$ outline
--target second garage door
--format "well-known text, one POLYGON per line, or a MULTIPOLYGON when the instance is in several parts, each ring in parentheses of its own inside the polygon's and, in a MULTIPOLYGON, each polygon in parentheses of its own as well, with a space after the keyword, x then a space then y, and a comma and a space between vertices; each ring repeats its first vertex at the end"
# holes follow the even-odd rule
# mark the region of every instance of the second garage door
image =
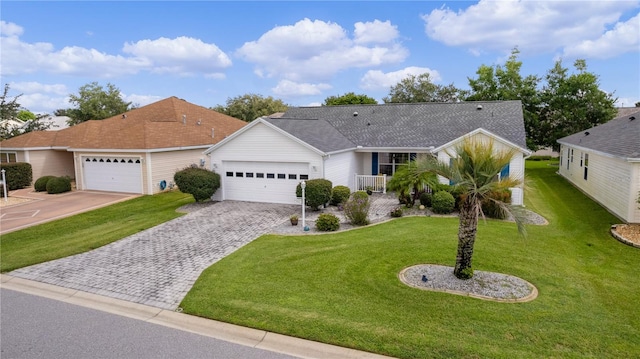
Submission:
POLYGON ((142 177, 141 162, 139 158, 114 157, 85 157, 83 160, 84 188, 88 190, 94 190, 133 193, 142 193, 142 177))
POLYGON ((223 162, 224 170, 222 174, 223 178, 222 184, 224 193, 224 198, 228 200, 293 204, 299 204, 300 200, 295 195, 296 186, 303 180, 308 180, 309 163, 251 162, 223 162))

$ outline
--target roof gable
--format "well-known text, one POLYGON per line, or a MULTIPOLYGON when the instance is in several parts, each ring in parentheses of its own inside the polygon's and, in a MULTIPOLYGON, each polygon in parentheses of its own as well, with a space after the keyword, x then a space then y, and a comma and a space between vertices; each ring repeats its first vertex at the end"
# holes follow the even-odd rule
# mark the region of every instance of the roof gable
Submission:
MULTIPOLYGON (((477 129, 482 128, 526 150, 526 139, 521 101, 492 101, 486 102, 436 103, 327 106, 290 108, 282 118, 302 120, 324 120, 347 141, 339 146, 361 146, 365 148, 421 148, 440 147, 477 129)), ((299 126, 294 130, 295 121, 282 129, 301 137, 304 142, 314 141, 313 133, 300 128, 308 126, 306 122, 297 121, 299 126)), ((274 124, 278 125, 277 120, 271 119, 274 124)))
POLYGON ((605 123, 571 135, 562 138, 557 141, 558 143, 577 146, 608 154, 614 156, 626 159, 640 159, 640 108, 636 112, 625 114, 605 123))

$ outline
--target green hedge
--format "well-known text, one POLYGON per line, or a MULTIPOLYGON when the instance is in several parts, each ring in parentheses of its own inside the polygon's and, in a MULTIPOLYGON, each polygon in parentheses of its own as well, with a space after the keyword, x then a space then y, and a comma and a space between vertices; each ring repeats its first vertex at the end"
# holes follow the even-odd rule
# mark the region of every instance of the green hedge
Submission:
POLYGON ((21 189, 30 186, 32 181, 32 168, 31 164, 22 162, 17 162, 15 163, 4 163, 0 164, 0 169, 5 169, 5 176, 7 184, 7 189, 12 190, 21 189))
MULTIPOLYGON (((319 207, 328 203, 331 201, 332 187, 332 182, 328 180, 324 179, 312 179, 306 181, 305 196, 305 204, 315 211, 319 210, 319 207)), ((298 184, 296 188, 296 193, 297 197, 301 197, 302 193, 301 184, 298 184)))
POLYGON ((66 177, 53 177, 47 181, 46 186, 46 190, 48 194, 55 194, 67 192, 71 191, 71 182, 70 178, 65 176, 66 177))
POLYGON ((331 204, 333 205, 337 205, 345 203, 349 198, 351 193, 350 188, 346 186, 340 185, 334 187, 332 191, 331 204))
POLYGON ((179 171, 174 174, 174 180, 180 191, 184 193, 191 194, 197 202, 201 202, 210 199, 220 187, 220 175, 212 171, 206 169, 195 167, 188 167, 179 171))
POLYGON ((42 192, 47 191, 46 186, 50 179, 55 178, 55 176, 42 176, 35 181, 34 186, 34 190, 37 192, 42 192))
POLYGON ((447 214, 453 212, 455 205, 455 200, 452 194, 446 191, 438 191, 433 195, 432 200, 432 208, 433 212, 441 214, 447 214))

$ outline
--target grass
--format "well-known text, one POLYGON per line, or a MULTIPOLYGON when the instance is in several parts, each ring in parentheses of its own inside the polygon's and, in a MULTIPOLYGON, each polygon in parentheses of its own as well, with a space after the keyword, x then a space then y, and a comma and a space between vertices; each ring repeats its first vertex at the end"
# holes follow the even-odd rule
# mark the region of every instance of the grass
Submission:
POLYGON ((185 204, 193 202, 193 196, 177 192, 167 192, 158 195, 138 197, 130 200, 84 213, 2 235, 0 242, 0 272, 6 272, 23 267, 73 255, 94 249, 180 216, 184 214, 176 212, 177 208, 185 204))
POLYGON ((526 162, 532 188, 526 195, 527 207, 545 216, 551 223, 547 226, 527 226, 528 238, 519 237, 514 224, 491 220, 480 224, 474 257, 474 269, 515 275, 537 285, 539 298, 529 303, 506 304, 411 288, 398 281, 397 274, 405 267, 422 263, 453 265, 455 260, 457 220, 448 218, 407 217, 353 231, 316 236, 263 236, 207 269, 198 280, 181 305, 186 313, 265 330, 402 358, 527 358, 550 357, 575 358, 615 358, 640 356, 640 316, 637 311, 640 277, 637 273, 640 251, 617 242, 608 233, 609 226, 619 221, 558 176, 547 161, 526 162))

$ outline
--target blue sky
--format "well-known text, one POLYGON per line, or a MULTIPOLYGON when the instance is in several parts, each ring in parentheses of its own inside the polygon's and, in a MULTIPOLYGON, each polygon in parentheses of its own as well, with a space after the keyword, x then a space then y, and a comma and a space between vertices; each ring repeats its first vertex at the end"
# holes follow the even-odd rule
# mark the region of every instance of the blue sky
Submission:
POLYGON ((468 77, 474 77, 479 65, 502 64, 514 46, 519 47, 523 75, 534 74, 544 76, 558 58, 572 70, 575 58, 587 59, 588 70, 599 75, 601 88, 619 98, 617 105, 631 106, 640 99, 640 1, 526 1, 512 0, 490 1, 289 1, 285 2, 211 1, 181 2, 160 1, 110 2, 73 1, 17 2, 4 0, 0 5, 0 70, 2 85, 9 83, 12 95, 22 94, 18 103, 35 113, 50 113, 59 108, 69 108, 68 97, 83 85, 95 81, 103 85, 113 83, 127 100, 142 106, 173 95, 206 108, 225 103, 228 98, 250 93, 282 99, 287 104, 301 106, 321 104, 326 97, 353 92, 382 100, 392 85, 408 75, 429 72, 436 83, 468 88, 468 77))

